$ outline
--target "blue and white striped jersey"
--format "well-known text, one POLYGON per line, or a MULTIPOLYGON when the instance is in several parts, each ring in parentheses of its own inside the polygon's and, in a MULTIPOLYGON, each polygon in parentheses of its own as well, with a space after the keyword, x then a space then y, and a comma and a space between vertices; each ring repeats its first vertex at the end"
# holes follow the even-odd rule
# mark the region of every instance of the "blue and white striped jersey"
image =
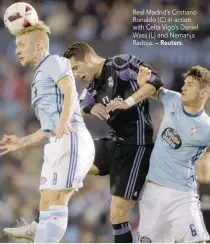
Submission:
POLYGON ((185 111, 181 99, 181 94, 176 92, 170 91, 165 89, 159 94, 159 98, 164 106, 165 112, 163 120, 160 127, 153 151, 151 156, 149 172, 146 179, 166 187, 181 191, 190 192, 196 192, 195 162, 197 161, 210 145, 210 117, 206 114, 204 110, 195 115, 190 114, 185 111))
POLYGON ((70 76, 73 83, 73 89, 77 96, 76 107, 70 122, 72 127, 77 130, 85 126, 80 110, 79 99, 76 90, 75 81, 71 69, 69 60, 63 57, 56 55, 48 55, 43 59, 37 67, 35 73, 33 81, 31 87, 31 101, 37 117, 40 121, 42 130, 45 132, 55 132, 56 128, 58 124, 62 109, 64 99, 64 95, 57 86, 57 82, 61 79, 66 76, 70 76))

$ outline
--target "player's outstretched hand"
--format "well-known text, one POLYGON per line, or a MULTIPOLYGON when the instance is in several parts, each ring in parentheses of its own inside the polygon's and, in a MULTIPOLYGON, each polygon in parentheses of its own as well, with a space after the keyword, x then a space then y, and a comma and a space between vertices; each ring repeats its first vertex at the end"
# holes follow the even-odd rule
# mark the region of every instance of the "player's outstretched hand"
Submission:
POLYGON ((150 79, 151 75, 151 70, 148 68, 141 66, 140 66, 137 78, 137 82, 139 86, 142 86, 143 85, 150 79))
POLYGON ((120 100, 111 100, 109 104, 107 105, 106 109, 108 113, 117 109, 121 109, 124 110, 129 108, 128 104, 123 100, 122 101, 120 100))
POLYGON ((90 112, 91 114, 96 116, 97 117, 102 120, 106 120, 110 118, 110 116, 107 111, 105 106, 103 104, 99 103, 98 103, 94 105, 90 112))
POLYGON ((0 155, 4 155, 10 152, 19 150, 20 149, 24 147, 24 143, 21 139, 14 135, 8 135, 10 136, 5 135, 1 141, 0 139, 0 155))

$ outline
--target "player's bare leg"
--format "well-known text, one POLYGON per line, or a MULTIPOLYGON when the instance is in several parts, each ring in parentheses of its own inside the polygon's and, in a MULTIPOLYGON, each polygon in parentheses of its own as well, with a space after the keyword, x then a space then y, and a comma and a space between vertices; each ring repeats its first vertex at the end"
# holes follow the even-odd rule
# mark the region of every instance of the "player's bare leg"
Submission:
POLYGON ((98 167, 97 167, 94 165, 93 164, 88 172, 88 175, 95 175, 95 176, 99 175, 100 171, 99 171, 98 167))
MULTIPOLYGON (((42 226, 42 211, 40 211, 40 221, 38 225, 35 238, 35 242, 38 243, 58 243, 63 237, 65 233, 67 227, 68 221, 68 207, 67 207, 69 199, 70 199, 74 192, 73 188, 70 190, 60 191, 54 190, 50 190, 49 198, 49 217, 47 221, 45 223, 44 233, 41 231, 39 231, 42 226)), ((46 199, 43 200, 46 201, 46 199)))
POLYGON ((132 200, 116 196, 113 196, 112 199, 110 213, 110 220, 112 224, 114 233, 115 243, 132 243, 132 237, 131 230, 129 222, 130 213, 131 213, 133 206, 135 202, 136 201, 132 200))

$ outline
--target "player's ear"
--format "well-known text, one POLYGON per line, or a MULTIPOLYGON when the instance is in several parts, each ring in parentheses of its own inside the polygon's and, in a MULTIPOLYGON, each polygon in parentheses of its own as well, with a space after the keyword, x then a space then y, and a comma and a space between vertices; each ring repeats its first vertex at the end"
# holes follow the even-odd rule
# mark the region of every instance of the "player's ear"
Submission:
POLYGON ((43 47, 43 43, 39 40, 36 42, 37 49, 39 49, 43 47))
POLYGON ((201 94, 201 98, 209 97, 209 94, 208 89, 202 89, 201 94))
POLYGON ((91 63, 92 61, 92 57, 90 53, 86 53, 84 57, 84 61, 88 63, 91 63))
POLYGON ((208 86, 206 90, 207 97, 209 100, 210 94, 210 87, 208 86))

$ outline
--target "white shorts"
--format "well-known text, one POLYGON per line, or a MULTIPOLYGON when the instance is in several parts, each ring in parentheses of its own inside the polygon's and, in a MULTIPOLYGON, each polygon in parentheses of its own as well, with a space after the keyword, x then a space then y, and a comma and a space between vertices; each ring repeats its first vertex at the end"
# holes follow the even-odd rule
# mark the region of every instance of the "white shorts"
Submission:
POLYGON ((168 188, 149 182, 147 182, 144 190, 142 196, 140 203, 139 201, 140 221, 138 231, 138 241, 140 242, 165 243, 170 242, 187 243, 185 242, 191 243, 200 242, 208 240, 209 236, 204 223, 202 214, 200 208, 200 203, 197 195, 192 193, 179 191, 168 188))
POLYGON ((44 161, 41 174, 40 185, 40 191, 46 189, 57 190, 76 189, 83 187, 83 180, 86 175, 91 167, 93 163, 95 155, 95 150, 93 141, 91 136, 87 129, 84 129, 76 133, 70 133, 70 135, 65 135, 60 139, 55 142, 55 137, 50 138, 50 142, 45 146, 44 151, 44 161))

